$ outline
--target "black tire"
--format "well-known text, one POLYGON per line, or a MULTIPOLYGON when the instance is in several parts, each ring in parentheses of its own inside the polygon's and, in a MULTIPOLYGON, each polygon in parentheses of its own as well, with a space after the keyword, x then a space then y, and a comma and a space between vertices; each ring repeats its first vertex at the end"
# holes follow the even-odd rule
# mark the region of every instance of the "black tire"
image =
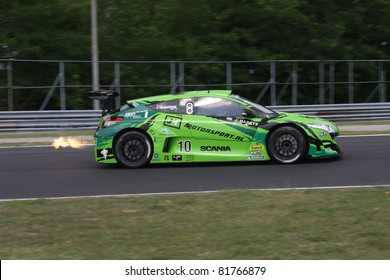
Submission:
POLYGON ((276 162, 285 164, 297 162, 305 156, 306 156, 306 139, 304 135, 297 129, 289 126, 284 126, 286 127, 281 127, 272 132, 268 140, 267 147, 270 157, 276 162))
POLYGON ((114 154, 116 159, 118 163, 127 168, 139 168, 144 166, 149 163, 152 157, 153 152, 153 148, 152 144, 150 140, 146 135, 141 132, 137 131, 128 131, 121 135, 120 135, 115 144, 114 150, 114 154))

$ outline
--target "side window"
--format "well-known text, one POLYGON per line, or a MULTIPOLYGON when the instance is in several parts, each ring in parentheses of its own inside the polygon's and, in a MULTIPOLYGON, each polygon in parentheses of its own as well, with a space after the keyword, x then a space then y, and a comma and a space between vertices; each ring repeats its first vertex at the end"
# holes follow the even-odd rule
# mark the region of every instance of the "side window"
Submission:
POLYGON ((230 100, 221 98, 209 97, 201 97, 199 98, 195 98, 193 103, 194 107, 194 114, 200 115, 220 117, 240 117, 244 106, 240 104, 230 100))
POLYGON ((160 112, 173 114, 177 114, 179 112, 178 101, 177 99, 168 101, 153 103, 147 107, 155 111, 160 112))

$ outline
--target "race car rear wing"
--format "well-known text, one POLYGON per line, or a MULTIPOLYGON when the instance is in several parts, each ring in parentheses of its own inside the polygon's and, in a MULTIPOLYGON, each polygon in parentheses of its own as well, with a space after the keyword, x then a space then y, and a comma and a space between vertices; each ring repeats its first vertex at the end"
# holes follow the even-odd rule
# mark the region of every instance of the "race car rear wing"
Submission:
POLYGON ((113 90, 98 90, 94 91, 90 91, 88 94, 88 98, 95 100, 99 100, 100 102, 100 106, 102 110, 102 116, 103 116, 109 113, 113 110, 115 109, 115 97, 119 97, 119 93, 113 90))

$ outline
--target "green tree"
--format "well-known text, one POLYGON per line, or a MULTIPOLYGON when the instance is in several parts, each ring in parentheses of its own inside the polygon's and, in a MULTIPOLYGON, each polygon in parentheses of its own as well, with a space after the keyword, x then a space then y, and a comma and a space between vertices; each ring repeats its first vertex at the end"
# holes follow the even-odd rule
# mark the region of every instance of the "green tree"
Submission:
MULTIPOLYGON (((100 61, 157 61, 153 64, 137 63, 121 63, 121 84, 140 85, 160 85, 153 88, 140 86, 122 90, 123 98, 169 92, 169 66, 158 61, 192 61, 196 60, 211 61, 227 60, 240 61, 296 59, 324 60, 359 59, 390 59, 390 2, 385 0, 214 0, 98 0, 98 14, 100 61)), ((44 60, 91 60, 90 0, 13 0, 0 2, 0 58, 8 58, 44 60)), ((40 87, 51 85, 58 72, 58 63, 43 63, 19 62, 14 64, 14 85, 36 87, 32 89, 15 89, 15 101, 18 109, 38 109, 49 89, 40 87)), ((65 72, 67 84, 84 86, 67 88, 67 104, 69 109, 90 108, 90 103, 85 97, 86 85, 91 84, 91 64, 67 64, 65 72)), ((194 84, 225 83, 225 64, 201 64, 186 65, 186 82, 194 84)), ((259 76, 267 77, 270 70, 258 63, 242 63, 234 66, 234 82, 256 82, 259 76)), ((109 87, 113 80, 114 63, 101 62, 101 83, 109 87)), ((377 68, 374 64, 366 68, 356 65, 356 78, 363 76, 373 80, 378 78, 377 68)), ((305 80, 314 81, 318 78, 318 64, 309 65, 299 67, 298 72, 306 74, 305 80)), ((0 103, 5 103, 5 69, 3 64, 0 68, 0 103)), ((279 64, 278 80, 285 80, 291 69, 291 64, 279 64)), ((47 108, 58 109, 58 94, 55 93, 47 108)), ((346 70, 336 78, 346 81, 346 70)), ((241 87, 246 92, 254 91, 252 87, 241 87)), ((305 97, 306 91, 301 90, 301 98, 305 97)), ((367 90, 362 90, 360 101, 367 90)), ((1 110, 7 106, 0 105, 1 110)))

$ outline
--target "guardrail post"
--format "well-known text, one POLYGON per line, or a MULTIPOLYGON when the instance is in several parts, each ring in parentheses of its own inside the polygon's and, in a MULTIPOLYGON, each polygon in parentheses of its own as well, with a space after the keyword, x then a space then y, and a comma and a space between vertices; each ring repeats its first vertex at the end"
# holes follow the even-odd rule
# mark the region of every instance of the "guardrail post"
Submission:
POLYGON ((298 103, 297 85, 298 81, 298 64, 297 62, 293 62, 292 77, 292 105, 297 105, 298 103))
POLYGON ((59 64, 60 82, 60 106, 61 110, 66 110, 66 102, 65 85, 65 75, 64 71, 65 67, 64 68, 64 63, 62 60, 59 64))
POLYGON ((384 61, 380 61, 378 67, 379 83, 379 102, 386 102, 386 72, 384 71, 383 62, 384 61))
POLYGON ((270 66, 270 73, 271 91, 271 105, 274 106, 275 106, 277 102, 276 99, 276 63, 275 61, 271 61, 270 66))
POLYGON ((334 104, 334 94, 335 86, 334 82, 335 66, 335 62, 333 61, 331 61, 329 67, 329 104, 334 104))
POLYGON ((321 62, 319 64, 319 104, 324 104, 325 102, 325 95, 324 78, 324 64, 325 63, 321 62))
POLYGON ((13 103, 13 84, 12 63, 12 59, 11 59, 7 61, 7 83, 8 101, 8 111, 13 111, 14 108, 13 103))
POLYGON ((171 61, 170 64, 170 84, 171 88, 170 93, 175 93, 176 91, 176 68, 175 61, 171 61))
POLYGON ((121 91, 120 82, 121 84, 120 77, 120 64, 117 60, 115 63, 115 82, 116 90, 119 94, 119 96, 115 98, 115 101, 116 107, 119 107, 121 103, 121 91))
POLYGON ((58 84, 60 81, 62 77, 62 73, 58 73, 53 83, 48 92, 48 93, 45 98, 39 109, 40 111, 45 110, 46 107, 51 97, 55 90, 58 86, 58 84))
POLYGON ((354 103, 354 83, 354 65, 353 61, 349 61, 348 64, 348 102, 350 103, 354 103))
POLYGON ((180 92, 184 92, 185 90, 185 75, 184 64, 185 63, 181 62, 179 64, 179 80, 180 88, 180 92))
POLYGON ((226 88, 227 90, 231 90, 232 88, 232 64, 231 62, 227 62, 226 65, 226 88))

